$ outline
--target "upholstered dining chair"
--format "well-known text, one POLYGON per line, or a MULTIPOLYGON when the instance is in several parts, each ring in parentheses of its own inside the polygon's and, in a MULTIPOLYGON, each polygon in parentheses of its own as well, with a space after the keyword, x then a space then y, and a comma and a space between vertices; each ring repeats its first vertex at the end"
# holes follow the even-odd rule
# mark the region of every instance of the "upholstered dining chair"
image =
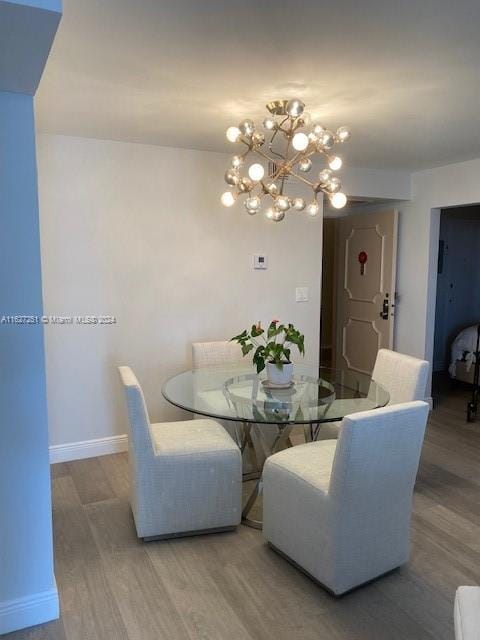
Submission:
MULTIPOLYGON (((273 425, 264 425, 262 433, 257 432, 254 425, 242 425, 234 421, 224 420, 218 420, 237 443, 243 452, 248 444, 248 455, 244 456, 244 472, 250 472, 261 467, 265 458, 264 449, 262 445, 262 437, 271 441, 275 439, 277 428, 273 425)), ((216 367, 246 364, 239 344, 231 341, 213 341, 209 342, 192 342, 192 361, 193 369, 198 369, 204 367, 216 367)))
POLYGON ((239 449, 220 424, 212 420, 206 419, 151 424, 142 390, 132 370, 126 366, 120 366, 119 371, 125 394, 129 422, 128 449, 130 472, 130 500, 138 536, 145 539, 174 537, 229 529, 237 526, 241 519, 242 466, 239 449))
POLYGON ((455 640, 478 640, 480 637, 480 587, 474 586, 462 586, 457 589, 455 600, 454 611, 455 640))
MULTIPOLYGON (((192 365, 194 370, 206 367, 216 367, 234 365, 240 364, 243 358, 241 348, 238 343, 227 341, 211 341, 209 342, 196 342, 192 343, 192 365)), ((242 437, 241 429, 236 422, 227 420, 218 420, 234 440, 240 445, 242 437)), ((195 415, 196 418, 202 417, 195 415)))
MULTIPOLYGON (((423 360, 387 349, 379 349, 371 378, 386 389, 390 396, 389 405, 399 404, 416 400, 424 400, 425 396, 429 367, 428 361, 423 360)), ((341 422, 324 423, 320 428, 316 440, 322 440, 338 438, 339 430, 341 422)))
POLYGON ((243 359, 241 348, 238 343, 229 341, 212 341, 208 342, 196 342, 192 343, 192 358, 193 368, 196 369, 203 367, 210 366, 230 365, 239 364, 243 359))
POLYGON ((267 459, 263 473, 264 495, 263 502, 264 536, 270 544, 335 595, 340 595, 407 562, 409 556, 411 501, 425 430, 429 407, 426 402, 416 401, 350 415, 344 418, 338 439, 303 444, 277 453, 267 459))

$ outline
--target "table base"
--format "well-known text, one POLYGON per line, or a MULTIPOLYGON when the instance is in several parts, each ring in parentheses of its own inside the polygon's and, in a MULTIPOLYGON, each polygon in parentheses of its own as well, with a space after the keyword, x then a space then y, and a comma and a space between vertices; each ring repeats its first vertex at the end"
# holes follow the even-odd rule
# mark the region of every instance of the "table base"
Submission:
POLYGON ((290 446, 289 437, 294 425, 276 424, 277 429, 277 433, 271 445, 262 437, 261 429, 258 430, 258 436, 262 450, 261 452, 256 451, 251 434, 252 424, 245 425, 244 438, 241 447, 242 455, 245 451, 247 446, 253 447, 253 453, 258 465, 257 470, 243 475, 243 482, 255 480, 255 486, 246 501, 242 513, 242 523, 247 526, 258 529, 262 529, 263 525, 263 521, 254 519, 249 516, 258 497, 262 494, 263 488, 262 478, 265 461, 269 456, 290 446))

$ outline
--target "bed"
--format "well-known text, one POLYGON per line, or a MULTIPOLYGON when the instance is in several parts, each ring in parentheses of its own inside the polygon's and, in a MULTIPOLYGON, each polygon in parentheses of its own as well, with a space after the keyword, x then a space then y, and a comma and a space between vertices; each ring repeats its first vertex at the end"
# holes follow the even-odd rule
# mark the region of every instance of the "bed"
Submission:
POLYGON ((474 383, 474 376, 476 356, 478 331, 478 325, 474 325, 463 330, 457 335, 452 344, 451 351, 451 360, 449 368, 449 373, 452 378, 472 384, 474 383))

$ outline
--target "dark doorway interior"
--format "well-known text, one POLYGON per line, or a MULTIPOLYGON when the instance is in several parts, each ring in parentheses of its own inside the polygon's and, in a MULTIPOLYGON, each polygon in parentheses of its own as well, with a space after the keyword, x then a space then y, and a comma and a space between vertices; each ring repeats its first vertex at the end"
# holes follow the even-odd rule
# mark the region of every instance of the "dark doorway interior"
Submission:
POLYGON ((457 403, 464 402, 466 411, 467 400, 471 396, 474 366, 473 362, 476 345, 476 328, 480 321, 480 205, 441 210, 440 225, 434 346, 432 395, 436 404, 448 402, 455 398, 457 403))

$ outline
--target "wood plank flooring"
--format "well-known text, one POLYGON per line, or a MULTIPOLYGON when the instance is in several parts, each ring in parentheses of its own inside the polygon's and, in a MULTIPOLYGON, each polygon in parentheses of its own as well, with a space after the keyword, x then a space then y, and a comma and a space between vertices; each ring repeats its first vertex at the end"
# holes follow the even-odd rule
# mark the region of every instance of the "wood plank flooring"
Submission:
POLYGON ((461 584, 480 584, 480 424, 467 424, 464 419, 467 391, 460 389, 443 398, 431 414, 414 499, 411 562, 403 568, 338 600, 333 598, 267 547, 258 531, 241 526, 236 532, 144 544, 136 539, 128 501, 127 460, 123 454, 52 466, 56 574, 60 595, 62 616, 59 621, 4 636, 9 640, 324 640, 453 640, 453 600, 456 587, 461 584))

